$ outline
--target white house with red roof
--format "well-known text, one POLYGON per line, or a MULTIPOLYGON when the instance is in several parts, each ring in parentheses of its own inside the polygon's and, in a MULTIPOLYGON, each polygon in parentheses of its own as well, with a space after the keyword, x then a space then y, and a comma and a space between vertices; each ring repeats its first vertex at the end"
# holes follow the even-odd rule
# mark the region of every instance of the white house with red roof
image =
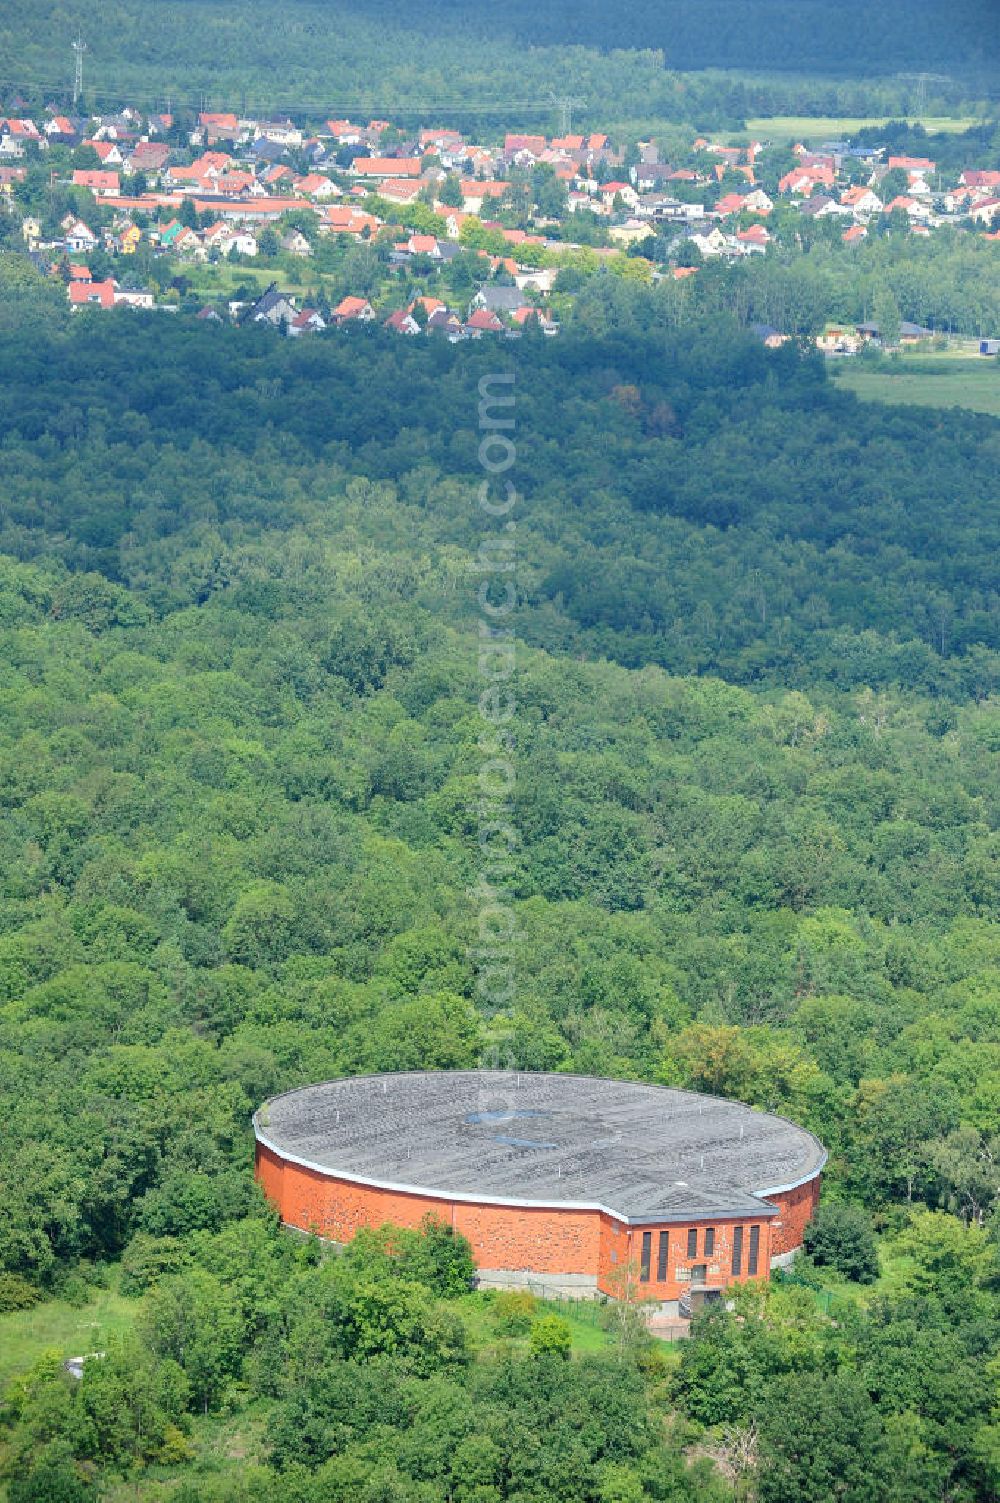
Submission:
POLYGON ((379 218, 353 205, 341 205, 335 204, 328 207, 321 222, 321 228, 332 234, 345 234, 357 239, 370 237, 376 233, 383 221, 379 218))
POLYGON ((765 226, 759 224, 755 224, 737 232, 735 238, 739 246, 749 253, 764 253, 772 238, 765 226))
POLYGON ((72 173, 72 185, 90 190, 95 196, 118 196, 120 192, 120 178, 117 171, 77 169, 72 173))
POLYGON ((95 140, 83 143, 95 152, 102 167, 111 168, 122 166, 124 161, 124 156, 121 147, 117 141, 95 140))
POLYGON ((40 143, 45 139, 32 119, 10 117, 0 122, 3 133, 22 141, 31 141, 40 143))
POLYGON ((557 326, 546 310, 534 307, 525 306, 513 312, 512 319, 514 324, 522 329, 531 323, 535 321, 545 334, 553 334, 557 332, 557 326))
POLYGON ((288 325, 288 333, 290 337, 299 337, 304 334, 320 332, 327 327, 326 322, 317 310, 309 308, 303 308, 291 321, 288 325))
POLYGON ((296 192, 317 202, 321 202, 342 196, 342 189, 328 177, 320 173, 313 172, 295 180, 294 187, 296 192))
POLYGON ((259 252, 258 241, 250 229, 226 221, 220 220, 202 232, 202 243, 208 251, 215 251, 222 256, 227 256, 233 253, 255 258, 259 252))
POLYGON ((505 326, 495 312, 489 309, 480 307, 474 310, 467 319, 463 327, 466 333, 472 337, 479 337, 488 333, 502 333, 505 326))
POLYGON ((384 327, 398 334, 411 336, 418 335, 421 331, 420 325, 408 309, 399 309, 390 314, 384 321, 384 327))
POLYGON ((935 161, 925 158, 911 157, 903 155, 897 155, 888 157, 887 166, 889 170, 898 169, 923 175, 934 173, 936 166, 935 161))
POLYGON ((780 179, 778 186, 780 193, 807 196, 811 196, 817 187, 834 187, 835 175, 831 168, 823 166, 807 167, 795 167, 780 179))
POLYGON ((599 196, 606 207, 612 209, 617 198, 628 208, 633 211, 639 207, 639 196, 632 184, 624 181, 616 180, 599 185, 599 196))
POLYGON ((367 178, 419 179, 423 171, 422 160, 418 157, 393 157, 371 156, 355 158, 350 169, 354 175, 367 178))
POLYGON ((370 301, 366 297, 349 295, 343 298, 331 312, 331 322, 337 325, 352 321, 369 322, 375 318, 375 311, 370 301))
POLYGON ((199 116, 199 122, 204 128, 213 126, 234 131, 238 129, 239 123, 238 117, 234 113, 218 112, 201 112, 199 116))
POLYGON ((462 208, 465 214, 479 215, 487 201, 500 199, 509 186, 506 181, 481 179, 462 179, 460 185, 463 199, 462 208))
POLYGON ((101 282, 87 281, 80 279, 72 279, 67 289, 70 308, 74 311, 88 307, 96 307, 106 310, 114 307, 116 286, 113 280, 109 279, 101 282))
POLYGON ((863 185, 859 185, 848 188, 841 194, 840 203, 850 209, 856 219, 866 219, 882 211, 883 207, 882 201, 872 189, 863 185))
POLYGON ((341 145, 361 145, 365 138, 365 132, 364 127, 352 123, 348 120, 335 120, 331 119, 326 122, 328 133, 341 145))
POLYGON ((378 196, 387 202, 403 206, 411 205, 418 200, 424 185, 418 180, 412 180, 397 178, 385 178, 380 181, 374 190, 378 196))
POLYGON ((67 216, 62 223, 66 250, 71 254, 88 252, 98 246, 98 238, 83 221, 67 216))
POLYGON ((405 243, 405 249, 410 256, 423 255, 437 261, 442 260, 442 252, 437 238, 433 235, 412 233, 405 243))
POLYGON ((741 212, 744 206, 744 199, 742 195, 734 191, 721 197, 715 205, 714 214, 722 218, 741 212))
POLYGON ((459 131, 449 128, 425 128, 420 130, 418 140, 422 150, 434 149, 436 150, 453 151, 464 146, 464 139, 459 131))
POLYGON ((530 162, 538 159, 547 147, 546 137, 540 135, 508 133, 504 137, 503 155, 509 161, 519 161, 530 162))
POLYGON ((970 217, 977 223, 992 225, 1000 215, 1000 197, 988 197, 978 201, 970 210, 970 217))
POLYGON ((885 205, 886 212, 891 213, 898 210, 902 210, 912 219, 925 219, 929 211, 927 205, 908 195, 898 195, 885 205))

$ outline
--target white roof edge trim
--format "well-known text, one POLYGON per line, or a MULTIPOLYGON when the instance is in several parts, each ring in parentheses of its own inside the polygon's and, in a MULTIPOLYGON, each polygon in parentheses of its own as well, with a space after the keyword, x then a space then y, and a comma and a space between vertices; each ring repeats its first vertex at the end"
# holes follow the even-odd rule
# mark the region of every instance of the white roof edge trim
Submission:
MULTIPOLYGON (((753 1213, 729 1212, 629 1217, 599 1202, 535 1200, 451 1191, 376 1179, 325 1165, 301 1157, 276 1144, 262 1133, 254 1120, 254 1131, 257 1142, 283 1160, 328 1177, 367 1187, 405 1194, 422 1196, 447 1203, 479 1204, 524 1209, 539 1209, 600 1212, 625 1225, 657 1225, 674 1222, 686 1225, 694 1221, 738 1221, 753 1213)), ((776 1209, 762 1202, 759 1215, 766 1217, 776 1213, 776 1209)), ((764 1192, 745 1191, 750 1197, 762 1197, 764 1192)), ((804 1183, 818 1171, 797 1182, 804 1183)))
POLYGON ((816 1178, 823 1170, 828 1160, 828 1152, 823 1149, 819 1164, 808 1173, 789 1183, 748 1192, 756 1196, 765 1197, 789 1192, 803 1185, 816 1178))

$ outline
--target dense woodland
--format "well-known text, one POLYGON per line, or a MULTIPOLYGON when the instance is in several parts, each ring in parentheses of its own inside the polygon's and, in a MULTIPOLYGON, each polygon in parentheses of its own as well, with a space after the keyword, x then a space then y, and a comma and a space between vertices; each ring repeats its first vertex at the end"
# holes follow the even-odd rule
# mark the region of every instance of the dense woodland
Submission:
POLYGON ((132 1332, 74 1382, 46 1358, 6 1393, 0 1456, 12 1503, 121 1497, 228 1503, 277 1495, 294 1503, 639 1503, 644 1500, 986 1503, 1000 1485, 998 1186, 1000 1107, 996 677, 999 424, 969 414, 862 405, 832 387, 817 356, 792 344, 772 353, 726 320, 678 320, 655 293, 620 281, 556 339, 454 347, 363 330, 305 340, 129 312, 68 317, 47 289, 28 285, 0 304, 0 1096, 0 1304, 10 1312, 114 1285, 135 1304, 132 1332), (278 1231, 252 1184, 250 1113, 268 1094, 345 1072, 475 1065, 500 1035, 520 1069, 571 1070, 695 1086, 793 1115, 831 1148, 825 1210, 811 1235, 806 1275, 829 1292, 782 1285, 699 1322, 682 1352, 647 1342, 625 1308, 591 1351, 569 1353, 570 1325, 524 1301, 468 1295, 468 1251, 442 1228, 367 1237, 342 1259, 278 1231), (478 765, 479 378, 502 367, 516 375, 517 583, 517 999, 502 1023, 476 1008, 474 961, 478 765), (222 1435, 224 1463, 205 1464, 207 1437, 222 1435))
POLYGON ((532 5, 512 0, 502 7, 456 0, 376 0, 361 7, 320 0, 289 0, 278 9, 253 0, 136 0, 102 6, 99 27, 89 7, 60 0, 35 0, 31 7, 9 7, 0 26, 0 82, 42 102, 72 82, 71 38, 82 30, 90 49, 86 67, 91 102, 108 107, 115 103, 239 106, 298 112, 385 113, 410 122, 546 126, 553 124, 552 93, 576 95, 594 126, 629 119, 683 120, 707 129, 762 114, 957 114, 996 97, 997 23, 992 0, 884 0, 876 8, 862 0, 831 6, 827 0, 666 0, 630 0, 613 8, 594 3, 532 5), (897 76, 930 69, 930 84, 897 76))
MULTIPOLYGON (((984 0, 961 0, 945 9, 933 0, 885 0, 875 11, 862 0, 843 0, 835 7, 822 0, 763 0, 748 6, 743 0, 629 0, 613 12, 596 0, 576 4, 547 6, 542 15, 522 0, 512 0, 503 8, 521 43, 560 42, 571 32, 574 40, 604 49, 625 46, 659 46, 673 65, 680 68, 728 68, 846 73, 863 78, 889 72, 888 58, 904 67, 919 66, 942 71, 947 64, 970 71, 978 65, 991 66, 996 50, 995 17, 984 0)), ((464 0, 439 0, 441 15, 467 15, 464 0)), ((399 0, 389 0, 387 13, 400 15, 399 0)))

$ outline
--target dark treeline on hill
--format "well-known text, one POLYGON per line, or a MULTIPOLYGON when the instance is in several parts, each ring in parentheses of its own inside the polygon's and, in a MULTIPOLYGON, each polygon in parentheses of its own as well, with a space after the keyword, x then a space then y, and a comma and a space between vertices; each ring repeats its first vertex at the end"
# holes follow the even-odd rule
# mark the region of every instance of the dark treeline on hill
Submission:
POLYGON ((701 129, 738 126, 750 115, 948 113, 988 100, 996 91, 995 66, 1000 49, 992 0, 895 0, 880 5, 834 0, 671 0, 668 4, 639 0, 611 8, 593 3, 530 6, 521 0, 499 7, 445 0, 379 0, 359 8, 334 0, 288 0, 278 8, 250 0, 108 0, 96 30, 86 7, 66 7, 54 0, 35 0, 30 7, 9 7, 0 27, 0 86, 41 110, 54 94, 65 98, 72 75, 69 42, 81 29, 88 40, 87 101, 101 108, 128 102, 151 108, 218 108, 293 111, 299 116, 382 113, 410 125, 455 123, 490 135, 514 128, 557 129, 553 91, 585 100, 576 118, 594 127, 630 119, 685 121, 701 129), (922 85, 900 73, 930 68, 937 77, 922 85))
MULTIPOLYGON (((864 76, 891 74, 896 68, 921 67, 939 72, 948 64, 960 65, 964 73, 994 66, 1000 46, 995 8, 990 0, 958 0, 953 5, 937 0, 883 0, 876 6, 865 0, 670 0, 626 0, 612 8, 598 0, 557 1, 540 8, 521 0, 507 0, 503 9, 505 23, 514 27, 521 43, 559 43, 568 40, 605 49, 654 47, 662 49, 670 66, 683 69, 726 68, 844 73, 864 76)), ((437 0, 440 14, 465 17, 487 7, 474 0, 437 0)), ((401 14, 397 0, 386 11, 401 14)))
POLYGON ((0 331, 0 1309, 1 1354, 28 1337, 18 1314, 116 1298, 129 1328, 74 1383, 46 1356, 8 1390, 0 1416, 0 1463, 12 1503, 133 1496, 145 1503, 645 1503, 828 1503, 988 1503, 1000 1485, 997 1163, 1000 1116, 997 777, 995 535, 1000 423, 967 415, 858 406, 792 347, 771 354, 735 328, 613 332, 464 347, 364 333, 301 340, 142 315, 60 317, 14 304, 0 331), (824 1215, 811 1236, 811 1275, 837 1284, 833 1319, 804 1288, 775 1287, 700 1321, 682 1353, 645 1342, 626 1308, 565 1360, 571 1330, 521 1298, 469 1295, 466 1249, 444 1228, 366 1238, 343 1259, 280 1233, 252 1185, 250 1113, 267 1095, 346 1072, 473 1066, 497 1039, 521 1067, 632 1077, 720 1092, 804 1122, 831 1148, 824 1215), (478 782, 479 379, 499 366, 516 369, 518 613, 516 759, 518 993, 509 1026, 477 1009, 474 968, 478 782))

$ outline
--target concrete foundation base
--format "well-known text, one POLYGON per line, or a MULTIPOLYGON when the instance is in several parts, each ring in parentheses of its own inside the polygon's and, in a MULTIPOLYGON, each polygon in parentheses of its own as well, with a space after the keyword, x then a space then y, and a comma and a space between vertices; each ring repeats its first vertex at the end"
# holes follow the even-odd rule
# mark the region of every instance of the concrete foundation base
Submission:
POLYGON ((652 1326, 659 1322, 666 1321, 675 1321, 680 1318, 679 1309, 679 1300, 670 1300, 653 1304, 648 1307, 648 1323, 652 1326))
POLYGON ((566 1298, 593 1299, 599 1295, 596 1276, 582 1274, 560 1273, 543 1274, 526 1270, 511 1270, 479 1268, 476 1275, 477 1286, 482 1289, 518 1290, 533 1293, 543 1298, 561 1297, 566 1298))
POLYGON ((770 1260, 770 1268, 772 1271, 779 1268, 786 1268, 792 1265, 798 1256, 801 1248, 796 1248, 784 1253, 772 1256, 770 1260))

